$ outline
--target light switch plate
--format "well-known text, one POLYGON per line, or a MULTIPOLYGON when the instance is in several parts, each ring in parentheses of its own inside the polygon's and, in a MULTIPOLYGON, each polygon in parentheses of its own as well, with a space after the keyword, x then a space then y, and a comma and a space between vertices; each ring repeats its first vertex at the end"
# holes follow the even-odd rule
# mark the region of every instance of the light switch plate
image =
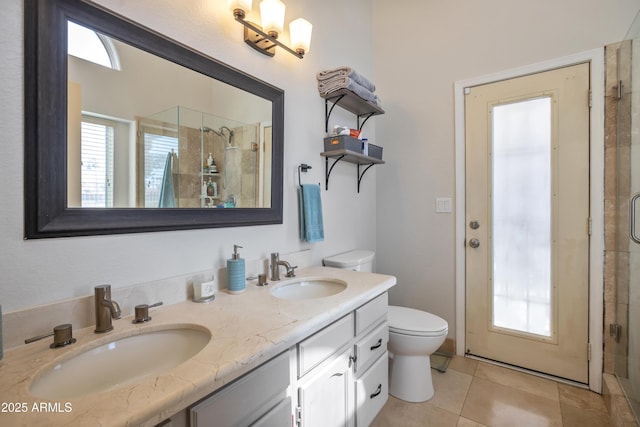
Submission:
POLYGON ((450 198, 436 198, 436 213, 451 213, 452 211, 452 199, 450 198))

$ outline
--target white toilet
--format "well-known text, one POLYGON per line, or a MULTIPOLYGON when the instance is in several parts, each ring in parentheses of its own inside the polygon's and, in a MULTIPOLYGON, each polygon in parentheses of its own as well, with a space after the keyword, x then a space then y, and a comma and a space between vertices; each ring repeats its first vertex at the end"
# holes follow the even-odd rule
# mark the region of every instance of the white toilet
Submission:
POLYGON ((390 368, 389 391, 391 395, 405 401, 414 402, 421 402, 431 399, 434 394, 431 372, 430 355, 436 351, 444 341, 448 332, 448 323, 443 319, 430 313, 405 307, 389 306, 388 320, 389 324, 389 338, 390 368))
MULTIPOLYGON (((430 363, 430 355, 436 351, 444 341, 448 332, 448 323, 443 319, 430 313, 405 307, 389 306, 388 320, 389 326, 389 342, 390 364, 389 393, 399 399, 411 402, 421 402, 431 399, 434 394, 430 363)), ((356 271, 371 272, 375 253, 368 250, 356 250, 332 256, 324 259, 325 266, 349 269, 356 271)))

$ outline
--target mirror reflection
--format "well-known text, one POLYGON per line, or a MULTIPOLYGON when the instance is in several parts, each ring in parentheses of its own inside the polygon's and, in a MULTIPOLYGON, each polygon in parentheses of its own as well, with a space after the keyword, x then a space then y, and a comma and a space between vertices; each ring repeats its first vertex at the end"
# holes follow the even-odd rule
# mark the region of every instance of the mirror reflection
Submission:
POLYGON ((68 22, 69 46, 68 64, 67 203, 70 208, 267 208, 271 206, 272 149, 271 144, 272 105, 270 101, 76 24, 68 22))

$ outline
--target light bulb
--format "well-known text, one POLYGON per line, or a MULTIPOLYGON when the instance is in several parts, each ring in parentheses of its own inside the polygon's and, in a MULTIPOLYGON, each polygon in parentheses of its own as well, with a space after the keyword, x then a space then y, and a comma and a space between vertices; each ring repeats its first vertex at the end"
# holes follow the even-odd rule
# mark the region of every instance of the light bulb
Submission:
POLYGON ((260 4, 261 17, 263 30, 270 35, 277 38, 277 37, 283 30, 285 10, 285 5, 279 0, 262 0, 260 4))
POLYGON ((303 18, 299 18, 289 23, 290 35, 292 49, 299 53, 303 54, 309 52, 312 29, 312 24, 303 18))
POLYGON ((252 7, 252 0, 229 0, 227 1, 229 9, 233 11, 235 17, 237 15, 243 18, 251 11, 252 7))

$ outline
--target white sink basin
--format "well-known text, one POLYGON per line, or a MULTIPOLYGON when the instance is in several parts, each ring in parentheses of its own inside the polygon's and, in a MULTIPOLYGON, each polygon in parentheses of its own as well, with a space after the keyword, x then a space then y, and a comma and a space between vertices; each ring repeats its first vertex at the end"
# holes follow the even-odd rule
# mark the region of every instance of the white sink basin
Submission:
POLYGON ((36 397, 58 400, 71 398, 108 390, 136 382, 148 376, 159 375, 172 369, 197 354, 211 339, 210 332, 200 328, 181 326, 173 329, 157 330, 118 339, 72 356, 44 370, 31 384, 30 393, 36 397))
POLYGON ((271 290, 272 295, 278 298, 293 300, 298 300, 320 298, 337 294, 345 290, 347 286, 346 282, 337 279, 317 278, 305 278, 286 282, 276 285, 271 290))

